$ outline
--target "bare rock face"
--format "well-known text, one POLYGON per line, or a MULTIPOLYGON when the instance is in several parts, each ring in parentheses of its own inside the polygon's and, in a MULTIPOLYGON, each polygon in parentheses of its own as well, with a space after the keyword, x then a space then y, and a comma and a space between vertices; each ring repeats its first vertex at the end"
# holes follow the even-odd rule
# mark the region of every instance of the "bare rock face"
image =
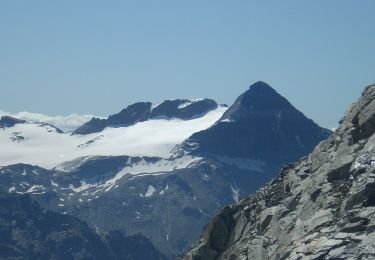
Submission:
POLYGON ((358 102, 353 104, 343 119, 339 128, 325 141, 319 144, 309 156, 282 169, 280 176, 266 185, 251 196, 230 207, 226 208, 207 225, 201 238, 183 259, 375 259, 375 91, 375 84, 366 88, 358 102))

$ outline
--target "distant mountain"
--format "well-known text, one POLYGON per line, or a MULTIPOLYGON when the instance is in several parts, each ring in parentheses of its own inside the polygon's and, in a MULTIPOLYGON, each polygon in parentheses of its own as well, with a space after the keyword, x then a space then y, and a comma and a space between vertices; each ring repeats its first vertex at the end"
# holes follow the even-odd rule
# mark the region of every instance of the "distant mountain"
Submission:
POLYGON ((129 236, 139 234, 150 240, 155 247, 170 259, 186 250, 212 216, 228 205, 253 192, 276 174, 281 166, 308 154, 313 147, 329 135, 330 131, 319 127, 297 110, 265 83, 257 83, 237 99, 229 109, 208 100, 182 100, 166 101, 156 106, 147 102, 134 104, 121 112, 104 120, 96 120, 96 124, 104 128, 98 133, 69 135, 46 132, 44 128, 19 124, 0 132, 0 144, 7 149, 0 150, 0 160, 17 163, 0 168, 0 191, 29 194, 45 208, 77 217, 96 227, 100 232, 107 233, 117 229, 129 236), (10 140, 15 132, 26 140, 15 143, 10 140), (23 161, 50 168, 48 169, 19 163, 23 161))
POLYGON ((267 84, 263 82, 257 82, 251 85, 247 91, 238 97, 234 103, 212 127, 193 134, 190 138, 185 141, 180 148, 180 152, 202 156, 213 156, 229 158, 236 158, 251 159, 266 162, 271 162, 276 167, 289 162, 295 160, 311 151, 316 144, 325 139, 331 134, 330 130, 320 127, 310 119, 291 105, 288 101, 267 84))
POLYGON ((13 127, 14 125, 19 124, 26 123, 26 121, 24 120, 22 120, 8 116, 2 116, 0 119, 0 128, 13 127))
POLYGON ((23 120, 8 116, 2 116, 0 119, 0 128, 10 128, 18 124, 31 124, 46 128, 48 132, 51 132, 62 133, 64 132, 60 129, 50 124, 43 122, 29 122, 25 120, 23 120))
POLYGON ((32 201, 28 195, 10 194, 0 193, 0 259, 7 259, 103 259, 115 260, 120 259, 138 260, 149 259, 164 259, 164 257, 154 249, 152 245, 146 238, 139 236, 126 237, 119 231, 113 231, 106 235, 105 239, 93 231, 85 222, 73 217, 42 209, 35 201, 32 201))
POLYGON ((366 88, 358 102, 352 105, 334 134, 318 145, 310 155, 282 169, 278 177, 261 188, 256 193, 225 209, 210 221, 200 239, 187 254, 184 259, 219 259, 349 259, 375 259, 375 110, 375 85, 366 88))
POLYGON ((218 108, 218 104, 214 100, 208 99, 186 100, 188 99, 178 99, 174 100, 167 100, 157 105, 155 105, 150 102, 140 102, 130 105, 117 114, 111 115, 106 119, 93 118, 88 122, 81 126, 72 133, 82 135, 100 132, 108 126, 114 127, 123 126, 128 126, 151 119, 169 119, 173 118, 185 120, 189 120, 203 116, 208 113, 208 112, 218 108))

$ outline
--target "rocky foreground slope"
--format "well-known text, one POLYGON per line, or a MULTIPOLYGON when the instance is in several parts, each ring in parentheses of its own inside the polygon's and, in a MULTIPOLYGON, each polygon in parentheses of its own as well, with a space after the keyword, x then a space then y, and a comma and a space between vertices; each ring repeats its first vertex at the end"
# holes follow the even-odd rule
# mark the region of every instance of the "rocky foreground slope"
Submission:
POLYGON ((358 102, 352 105, 334 134, 325 141, 319 144, 309 156, 282 169, 280 176, 257 191, 254 195, 242 200, 239 204, 226 208, 207 225, 201 239, 186 255, 184 259, 375 259, 375 91, 375 85, 366 88, 358 102))
POLYGON ((41 207, 27 195, 0 193, 0 259, 98 259, 117 260, 121 259, 136 260, 152 259, 161 260, 166 259, 162 255, 155 250, 150 241, 140 235, 136 235, 127 237, 120 231, 113 231, 108 233, 105 237, 98 234, 94 231, 84 222, 74 217, 46 210, 41 207))

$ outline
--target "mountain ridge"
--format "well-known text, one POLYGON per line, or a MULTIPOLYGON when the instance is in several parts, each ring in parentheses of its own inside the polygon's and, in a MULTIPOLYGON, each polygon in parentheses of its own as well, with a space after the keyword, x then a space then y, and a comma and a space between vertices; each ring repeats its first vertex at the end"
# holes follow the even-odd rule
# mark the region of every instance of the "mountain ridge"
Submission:
POLYGON ((93 118, 89 121, 76 129, 72 134, 75 135, 79 134, 82 135, 100 132, 107 127, 124 127, 132 125, 152 119, 171 119, 173 118, 185 120, 190 120, 202 116, 215 109, 219 106, 214 100, 205 98, 206 99, 198 99, 194 100, 182 99, 167 100, 155 105, 150 102, 139 102, 129 105, 118 113, 111 115, 106 119, 93 118))
POLYGON ((342 120, 338 129, 328 139, 317 146, 310 155, 282 169, 279 176, 248 197, 243 199, 237 204, 227 207, 218 215, 214 217, 206 227, 200 238, 184 257, 185 260, 213 259, 374 259, 375 255, 374 247, 375 239, 375 129, 375 86, 371 85, 365 88, 360 99, 352 105, 342 120))

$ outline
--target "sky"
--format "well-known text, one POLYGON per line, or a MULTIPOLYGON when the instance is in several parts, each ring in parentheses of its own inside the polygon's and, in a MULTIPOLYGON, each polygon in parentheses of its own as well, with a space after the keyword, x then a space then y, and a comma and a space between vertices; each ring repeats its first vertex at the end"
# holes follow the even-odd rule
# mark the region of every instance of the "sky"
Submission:
POLYGON ((375 1, 318 0, 310 1, 285 0, 281 1, 226 1, 214 0, 169 1, 165 0, 151 1, 79 1, 75 0, 57 1, 28 1, 0 0, 0 110, 9 113, 34 113, 65 118, 70 114, 108 116, 137 101, 148 101, 157 102, 165 99, 207 97, 229 105, 254 82, 261 80, 267 82, 300 110, 322 126, 329 128, 335 127, 352 102, 356 100, 365 86, 375 82, 375 22, 374 17, 375 1))

